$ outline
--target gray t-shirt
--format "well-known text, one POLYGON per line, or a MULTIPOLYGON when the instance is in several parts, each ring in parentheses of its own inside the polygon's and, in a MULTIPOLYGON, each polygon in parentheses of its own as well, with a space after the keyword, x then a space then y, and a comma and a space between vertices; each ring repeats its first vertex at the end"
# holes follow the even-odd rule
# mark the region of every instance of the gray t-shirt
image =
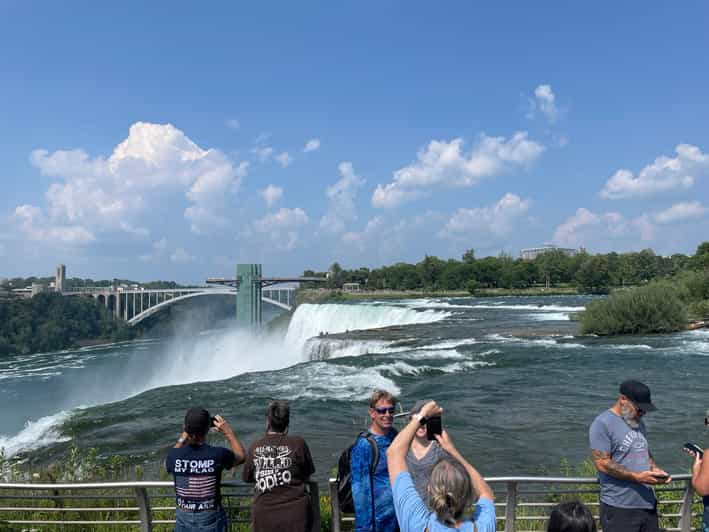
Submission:
POLYGON ((428 505, 428 494, 427 489, 433 468, 443 458, 451 458, 449 454, 441 448, 437 441, 432 441, 427 453, 419 460, 414 454, 410 447, 406 457, 406 462, 407 468, 412 478, 416 491, 424 502, 428 505))
MULTIPOLYGON (((650 458, 645 426, 642 420, 638 429, 633 429, 620 417, 611 410, 607 410, 599 415, 592 423, 589 432, 590 446, 592 450, 610 453, 611 459, 631 471, 636 472, 650 470, 650 458)), ((656 503, 654 492, 649 486, 616 478, 598 471, 598 476, 600 483, 600 501, 610 506, 633 509, 653 509, 656 503)))

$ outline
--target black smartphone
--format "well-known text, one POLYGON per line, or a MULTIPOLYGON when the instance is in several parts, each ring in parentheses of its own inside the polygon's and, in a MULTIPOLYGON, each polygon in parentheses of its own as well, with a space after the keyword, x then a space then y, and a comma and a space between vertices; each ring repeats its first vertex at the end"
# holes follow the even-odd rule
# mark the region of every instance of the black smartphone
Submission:
POLYGON ((212 427, 216 427, 216 423, 217 421, 215 416, 211 416, 210 419, 211 425, 212 427))
POLYGON ((699 445, 689 442, 685 443, 683 447, 687 451, 696 454, 698 454, 702 459, 703 455, 703 450, 699 445))
POLYGON ((438 434, 438 435, 442 434, 442 417, 440 416, 428 417, 426 421, 427 435, 427 439, 433 441, 431 440, 436 440, 435 435, 438 434))
POLYGON ((653 474, 653 475, 658 481, 662 482, 666 481, 669 477, 669 475, 665 474, 653 474))

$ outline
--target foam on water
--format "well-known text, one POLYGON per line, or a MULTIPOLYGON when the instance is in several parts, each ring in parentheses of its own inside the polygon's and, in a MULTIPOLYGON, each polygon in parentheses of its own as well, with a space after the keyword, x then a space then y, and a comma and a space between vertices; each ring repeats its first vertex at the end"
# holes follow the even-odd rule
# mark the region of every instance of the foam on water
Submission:
POLYGON ((69 440, 69 438, 60 436, 58 428, 70 417, 71 413, 66 411, 62 411, 53 415, 43 417, 35 421, 28 421, 23 429, 17 434, 13 436, 8 436, 0 435, 0 449, 4 449, 5 456, 9 458, 21 451, 31 451, 55 443, 69 440))
POLYGON ((401 389, 390 379, 384 376, 377 370, 373 368, 365 368, 319 362, 298 366, 292 377, 281 381, 273 387, 274 395, 292 400, 305 398, 312 399, 361 400, 368 398, 374 388, 386 389, 396 395, 401 395, 401 389))

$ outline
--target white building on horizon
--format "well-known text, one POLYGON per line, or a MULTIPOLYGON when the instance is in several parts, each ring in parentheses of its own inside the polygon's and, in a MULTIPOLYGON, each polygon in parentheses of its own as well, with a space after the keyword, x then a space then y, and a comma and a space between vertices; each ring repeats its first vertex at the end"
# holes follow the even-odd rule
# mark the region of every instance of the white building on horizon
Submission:
POLYGON ((534 260, 541 254, 552 251, 559 251, 568 256, 574 256, 578 254, 579 250, 572 248, 563 248, 551 244, 538 247, 525 248, 521 250, 520 255, 523 260, 534 260))

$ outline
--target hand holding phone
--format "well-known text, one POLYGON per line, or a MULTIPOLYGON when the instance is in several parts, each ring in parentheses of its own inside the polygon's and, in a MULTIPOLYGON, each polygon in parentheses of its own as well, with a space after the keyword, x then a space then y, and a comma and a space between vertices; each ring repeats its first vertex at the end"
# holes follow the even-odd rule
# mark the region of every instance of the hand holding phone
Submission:
POLYGON ((683 448, 685 452, 692 456, 699 456, 699 458, 703 458, 703 449, 699 445, 689 442, 684 444, 683 448))
POLYGON ((442 434, 442 416, 434 416, 432 417, 428 417, 426 421, 427 439, 431 441, 436 440, 436 435, 442 434))

